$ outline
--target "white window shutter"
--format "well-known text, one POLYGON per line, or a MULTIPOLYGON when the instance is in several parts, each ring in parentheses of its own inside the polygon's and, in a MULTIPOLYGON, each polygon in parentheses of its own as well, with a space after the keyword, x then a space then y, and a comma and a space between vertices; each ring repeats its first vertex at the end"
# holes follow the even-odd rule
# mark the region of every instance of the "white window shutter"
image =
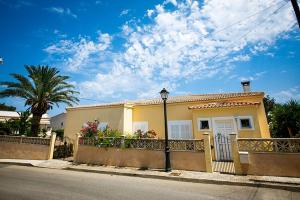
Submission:
POLYGON ((143 132, 147 132, 148 130, 148 122, 144 121, 145 122, 133 122, 133 131, 136 132, 137 130, 141 130, 143 132))
POLYGON ((191 139, 193 138, 192 131, 192 124, 190 120, 177 120, 175 121, 169 121, 169 126, 168 128, 170 136, 170 139, 191 139))
POLYGON ((106 122, 100 122, 97 127, 97 130, 104 131, 108 125, 108 123, 106 122))

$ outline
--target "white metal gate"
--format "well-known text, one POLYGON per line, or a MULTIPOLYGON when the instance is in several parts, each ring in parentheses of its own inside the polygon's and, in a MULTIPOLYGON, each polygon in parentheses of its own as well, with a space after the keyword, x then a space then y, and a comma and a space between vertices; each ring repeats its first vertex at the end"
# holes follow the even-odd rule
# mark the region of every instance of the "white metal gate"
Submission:
POLYGON ((216 161, 232 161, 232 156, 231 145, 229 135, 230 133, 234 132, 234 125, 233 120, 229 120, 231 119, 227 120, 216 120, 214 126, 214 134, 215 132, 214 140, 216 157, 216 161))

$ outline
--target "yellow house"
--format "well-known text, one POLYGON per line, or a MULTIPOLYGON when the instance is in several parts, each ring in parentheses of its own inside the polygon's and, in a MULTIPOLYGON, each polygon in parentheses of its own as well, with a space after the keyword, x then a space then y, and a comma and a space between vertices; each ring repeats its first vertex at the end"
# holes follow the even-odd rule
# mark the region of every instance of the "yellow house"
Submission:
MULTIPOLYGON (((169 97, 167 103, 168 131, 170 139, 202 139, 205 132, 210 133, 212 137, 219 134, 227 135, 233 132, 237 133, 238 137, 246 138, 269 138, 270 135, 265 112, 263 102, 264 92, 247 92, 244 87, 245 92, 237 93, 206 94, 169 97)), ((98 120, 100 128, 108 125, 113 129, 117 129, 126 134, 131 134, 139 129, 143 131, 153 130, 157 133, 159 138, 164 138, 164 132, 163 103, 160 98, 146 100, 104 104, 80 106, 66 108, 65 135, 71 138, 75 138, 75 134, 79 132, 85 122, 98 120)))

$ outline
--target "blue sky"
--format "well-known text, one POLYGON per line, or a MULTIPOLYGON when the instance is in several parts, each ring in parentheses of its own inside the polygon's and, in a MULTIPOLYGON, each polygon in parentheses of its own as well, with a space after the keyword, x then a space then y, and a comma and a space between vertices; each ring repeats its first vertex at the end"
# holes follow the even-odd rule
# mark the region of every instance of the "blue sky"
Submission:
MULTIPOLYGON (((263 91, 282 102, 291 98, 300 99, 300 32, 289 0, 254 0, 250 1, 238 0, 225 1, 213 0, 198 1, 190 0, 149 0, 145 1, 133 0, 104 0, 78 1, 66 0, 62 1, 52 0, 47 1, 19 0, 0 0, 0 55, 4 60, 4 64, 0 66, 0 80, 11 80, 9 74, 14 73, 26 74, 24 65, 48 65, 59 68, 61 73, 71 76, 70 80, 80 92, 80 104, 90 104, 157 97, 159 91, 165 86, 174 95, 227 92, 241 92, 240 80, 251 80, 252 91, 263 91)), ((19 110, 24 110, 22 99, 9 98, 0 100, 14 106, 19 110)), ((48 112, 53 115, 63 111, 66 106, 62 105, 48 112)))

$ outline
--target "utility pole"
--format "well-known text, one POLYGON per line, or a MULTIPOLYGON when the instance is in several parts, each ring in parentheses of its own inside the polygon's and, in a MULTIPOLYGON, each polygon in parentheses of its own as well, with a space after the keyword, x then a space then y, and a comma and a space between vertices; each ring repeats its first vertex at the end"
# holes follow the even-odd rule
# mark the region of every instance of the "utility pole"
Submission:
POLYGON ((291 0, 292 5, 297 19, 299 28, 300 28, 300 13, 299 6, 297 0, 291 0))

